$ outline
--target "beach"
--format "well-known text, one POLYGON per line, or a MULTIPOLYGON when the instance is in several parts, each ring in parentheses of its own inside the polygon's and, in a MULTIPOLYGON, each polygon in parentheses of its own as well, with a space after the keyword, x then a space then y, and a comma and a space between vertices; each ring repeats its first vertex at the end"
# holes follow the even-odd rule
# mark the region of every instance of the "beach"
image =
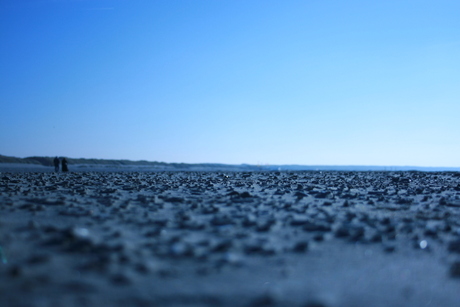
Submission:
POLYGON ((10 165, 0 169, 0 299, 3 306, 290 306, 314 307, 373 306, 458 306, 460 299, 460 172, 384 172, 306 171, 302 172, 150 171, 87 169, 66 173, 53 173, 50 168, 29 169, 10 165))

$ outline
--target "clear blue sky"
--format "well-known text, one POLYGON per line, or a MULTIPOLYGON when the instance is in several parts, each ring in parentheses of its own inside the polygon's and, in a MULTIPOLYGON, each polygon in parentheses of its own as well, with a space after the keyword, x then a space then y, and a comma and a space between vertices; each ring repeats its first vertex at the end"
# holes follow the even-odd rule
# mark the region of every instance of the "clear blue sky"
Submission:
POLYGON ((383 1, 351 0, 275 0, 1 0, 0 8, 0 154, 21 157, 39 155, 197 163, 204 162, 270 164, 460 166, 460 1, 390 0, 383 1))

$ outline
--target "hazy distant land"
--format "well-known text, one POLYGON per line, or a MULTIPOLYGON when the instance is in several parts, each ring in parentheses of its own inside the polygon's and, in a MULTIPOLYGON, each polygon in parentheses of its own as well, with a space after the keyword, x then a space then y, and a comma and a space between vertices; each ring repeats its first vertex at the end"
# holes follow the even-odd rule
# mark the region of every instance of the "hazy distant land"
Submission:
MULTIPOLYGON (((306 170, 310 171, 314 170, 321 171, 409 171, 460 171, 460 167, 438 167, 402 166, 351 165, 260 165, 242 164, 238 165, 218 163, 198 163, 194 164, 188 163, 171 163, 141 160, 137 161, 122 159, 123 160, 105 159, 70 158, 66 157, 73 171, 96 170, 125 170, 160 171, 164 170, 193 171, 214 171, 219 170, 224 171, 297 171, 306 170)), ((22 158, 0 155, 0 169, 25 168, 42 169, 53 166, 53 161, 54 157, 34 156, 22 158)))

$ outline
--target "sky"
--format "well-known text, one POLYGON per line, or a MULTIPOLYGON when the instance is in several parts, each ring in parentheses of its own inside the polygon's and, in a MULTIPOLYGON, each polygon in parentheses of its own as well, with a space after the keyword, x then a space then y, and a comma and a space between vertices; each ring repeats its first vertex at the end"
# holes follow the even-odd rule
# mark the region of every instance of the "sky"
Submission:
POLYGON ((77 158, 123 159, 189 163, 343 165, 421 166, 460 167, 460 0, 390 0, 383 1, 349 0, 20 0, 0 0, 0 154, 19 157, 56 155, 77 158))

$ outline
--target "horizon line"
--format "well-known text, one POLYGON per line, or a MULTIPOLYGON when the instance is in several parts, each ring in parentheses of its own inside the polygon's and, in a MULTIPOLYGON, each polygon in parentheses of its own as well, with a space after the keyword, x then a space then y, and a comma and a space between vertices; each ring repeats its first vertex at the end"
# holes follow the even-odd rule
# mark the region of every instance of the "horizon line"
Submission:
MULTIPOLYGON (((306 164, 292 163, 286 164, 272 163, 263 163, 265 164, 257 163, 253 164, 244 162, 237 164, 233 163, 217 162, 167 162, 155 160, 155 161, 144 159, 129 159, 123 158, 119 159, 111 158, 89 158, 79 157, 79 158, 57 155, 61 158, 64 157, 76 160, 80 159, 85 160, 95 160, 118 161, 143 162, 155 163, 178 164, 188 164, 192 165, 197 164, 208 164, 231 165, 237 166, 240 165, 245 165, 259 167, 361 167, 395 168, 429 168, 452 169, 460 169, 460 166, 429 166, 407 165, 409 164, 401 165, 392 165, 370 164, 306 164)), ((19 159, 38 158, 53 158, 57 156, 28 156, 24 157, 8 156, 0 154, 0 156, 11 158, 19 159)))

